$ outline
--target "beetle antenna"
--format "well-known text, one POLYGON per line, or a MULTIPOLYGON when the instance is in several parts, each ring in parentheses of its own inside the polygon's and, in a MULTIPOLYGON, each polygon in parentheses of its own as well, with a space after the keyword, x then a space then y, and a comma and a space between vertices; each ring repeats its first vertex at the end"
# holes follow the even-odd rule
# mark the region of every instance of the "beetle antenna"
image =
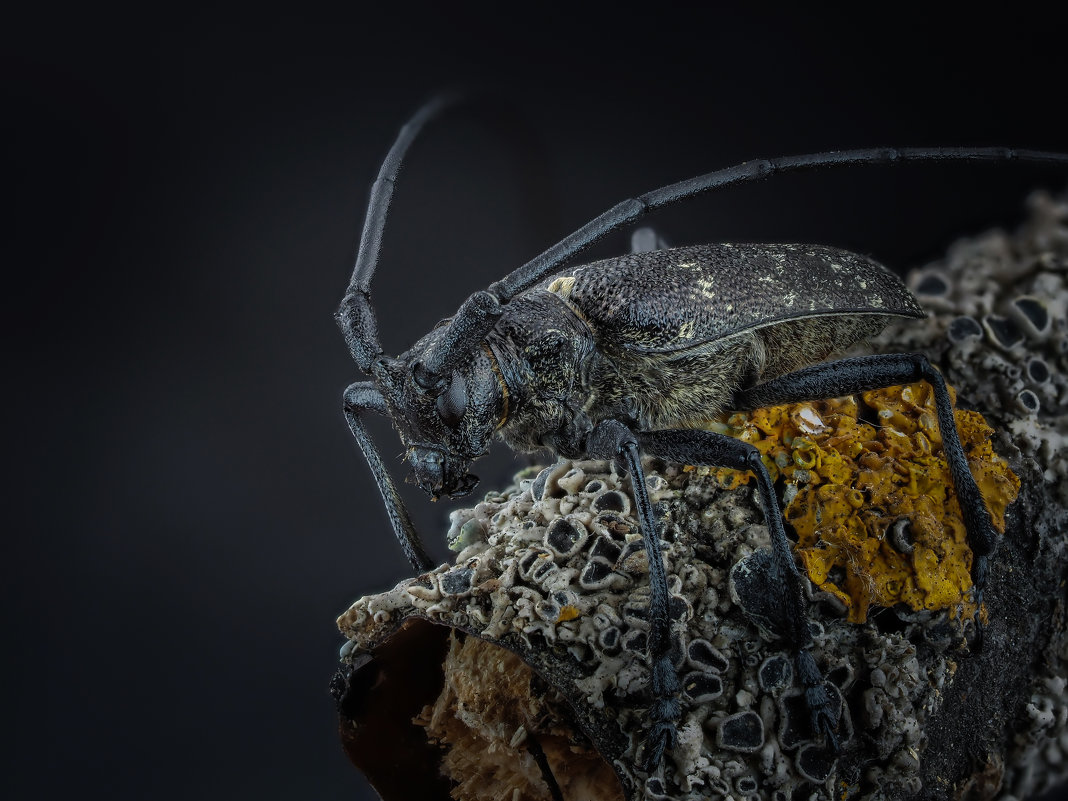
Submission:
POLYGON ((454 91, 438 95, 421 107, 401 129, 382 164, 377 178, 372 186, 355 265, 348 288, 335 317, 357 366, 368 374, 372 364, 382 353, 375 316, 370 301, 370 286, 378 262, 384 229, 395 182, 408 149, 426 124, 461 99, 462 93, 454 91))
POLYGON ((1020 161, 1068 165, 1068 154, 998 147, 953 148, 872 148, 818 153, 747 162, 668 185, 617 204, 484 291, 473 294, 462 305, 439 342, 438 348, 428 356, 416 378, 424 388, 439 386, 443 380, 489 332, 503 312, 503 306, 518 294, 530 288, 556 272, 569 260, 610 233, 638 220, 650 211, 708 192, 763 179, 775 174, 829 168, 939 161, 1020 161))

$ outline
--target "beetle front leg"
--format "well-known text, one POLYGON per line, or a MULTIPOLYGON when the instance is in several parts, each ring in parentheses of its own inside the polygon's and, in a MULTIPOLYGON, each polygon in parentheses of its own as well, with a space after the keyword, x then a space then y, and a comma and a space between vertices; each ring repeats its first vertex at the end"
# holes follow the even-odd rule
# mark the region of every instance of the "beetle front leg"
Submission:
POLYGON ((348 425, 367 462, 376 481, 396 536, 410 564, 421 573, 430 570, 434 565, 428 556, 403 502, 380 456, 361 419, 361 412, 370 411, 389 414, 380 392, 372 382, 359 382, 351 385, 344 391, 344 411, 348 425))
MULTIPOLYGON (((990 514, 970 469, 957 429, 951 399, 943 376, 922 353, 870 355, 814 365, 736 393, 733 399, 734 408, 744 410, 776 405, 852 395, 871 390, 925 381, 933 388, 938 424, 943 443, 943 452, 951 473, 973 558, 971 573, 973 584, 973 600, 981 608, 989 561, 997 541, 990 514)), ((981 620, 977 613, 975 617, 976 638, 973 644, 978 651, 984 637, 981 620)))
POLYGON ((677 741, 677 723, 682 713, 678 696, 682 686, 671 657, 671 621, 669 615, 669 593, 657 521, 647 490, 645 476, 640 459, 639 443, 634 433, 619 421, 609 420, 598 424, 586 439, 589 457, 609 459, 630 474, 641 531, 649 567, 650 583, 650 598, 648 647, 650 656, 653 703, 649 711, 650 726, 642 761, 644 770, 651 773, 661 761, 665 750, 673 749, 677 741))
POLYGON ((804 688, 814 733, 823 733, 829 746, 837 753, 840 747, 837 736, 838 714, 821 674, 809 650, 812 644, 800 572, 794 559, 791 546, 784 529, 783 518, 770 476, 760 457, 759 451, 749 443, 713 432, 697 430, 681 429, 638 433, 643 452, 670 461, 689 465, 718 467, 749 471, 755 475, 764 501, 766 522, 771 536, 773 564, 771 574, 774 586, 767 588, 777 594, 775 606, 776 617, 781 617, 784 626, 776 627, 776 632, 785 638, 794 652, 798 674, 804 688))

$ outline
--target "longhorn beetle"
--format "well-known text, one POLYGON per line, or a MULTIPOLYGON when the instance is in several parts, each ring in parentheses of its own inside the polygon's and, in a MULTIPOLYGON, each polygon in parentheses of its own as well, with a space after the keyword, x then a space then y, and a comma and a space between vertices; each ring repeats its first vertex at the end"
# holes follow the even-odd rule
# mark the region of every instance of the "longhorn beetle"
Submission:
POLYGON ((933 388, 944 446, 973 553, 974 602, 980 604, 995 537, 989 513, 969 468, 955 425, 951 400, 942 376, 921 353, 889 354, 823 361, 857 341, 877 333, 894 317, 922 317, 925 313, 896 276, 872 259, 830 247, 802 245, 715 244, 640 252, 579 267, 545 285, 571 258, 609 233, 639 219, 647 212, 706 192, 790 171, 911 161, 965 160, 988 161, 1016 160, 1068 164, 1068 154, 997 148, 864 149, 753 161, 672 184, 618 204, 515 271, 466 299, 457 312, 396 359, 382 353, 370 293, 393 187, 405 153, 424 125, 454 100, 443 96, 428 103, 401 129, 373 185, 352 278, 336 317, 352 356, 371 381, 351 384, 344 392, 344 414, 375 477, 395 533, 411 564, 423 573, 433 566, 362 419, 368 411, 388 415, 399 434, 418 485, 433 498, 468 495, 479 480, 467 471, 495 436, 523 452, 547 448, 564 457, 606 459, 630 474, 650 576, 651 709, 642 767, 651 772, 676 742, 680 684, 670 653, 669 593, 656 522, 640 459, 643 453, 673 462, 751 471, 757 479, 772 543, 772 592, 806 697, 813 729, 837 753, 837 714, 813 656, 801 581, 771 478, 753 445, 693 426, 725 409, 743 410, 846 395, 924 380, 933 388))

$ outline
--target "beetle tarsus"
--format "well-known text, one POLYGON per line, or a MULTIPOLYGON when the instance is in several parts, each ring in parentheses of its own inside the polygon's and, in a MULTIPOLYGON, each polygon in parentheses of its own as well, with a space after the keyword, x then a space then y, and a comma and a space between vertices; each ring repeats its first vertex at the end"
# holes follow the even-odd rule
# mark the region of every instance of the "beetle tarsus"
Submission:
POLYGON ((805 689, 805 699, 809 710, 811 729, 814 736, 822 736, 836 755, 840 753, 841 747, 837 733, 839 722, 839 715, 835 704, 811 653, 806 647, 797 653, 796 662, 799 678, 805 689))
POLYGON ((647 773, 653 773, 661 763, 665 754, 676 747, 677 741, 677 729, 674 722, 651 722, 645 743, 641 767, 647 773))

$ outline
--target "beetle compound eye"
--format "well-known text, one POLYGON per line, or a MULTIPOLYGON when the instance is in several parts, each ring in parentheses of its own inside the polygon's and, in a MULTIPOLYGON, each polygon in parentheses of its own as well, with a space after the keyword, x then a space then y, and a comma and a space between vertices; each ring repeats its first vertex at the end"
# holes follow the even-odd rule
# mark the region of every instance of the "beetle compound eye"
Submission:
POLYGON ((452 379, 448 388, 445 392, 438 396, 436 403, 437 410, 442 420, 450 427, 454 427, 458 424, 465 414, 468 401, 465 380, 459 373, 453 373, 452 379))

